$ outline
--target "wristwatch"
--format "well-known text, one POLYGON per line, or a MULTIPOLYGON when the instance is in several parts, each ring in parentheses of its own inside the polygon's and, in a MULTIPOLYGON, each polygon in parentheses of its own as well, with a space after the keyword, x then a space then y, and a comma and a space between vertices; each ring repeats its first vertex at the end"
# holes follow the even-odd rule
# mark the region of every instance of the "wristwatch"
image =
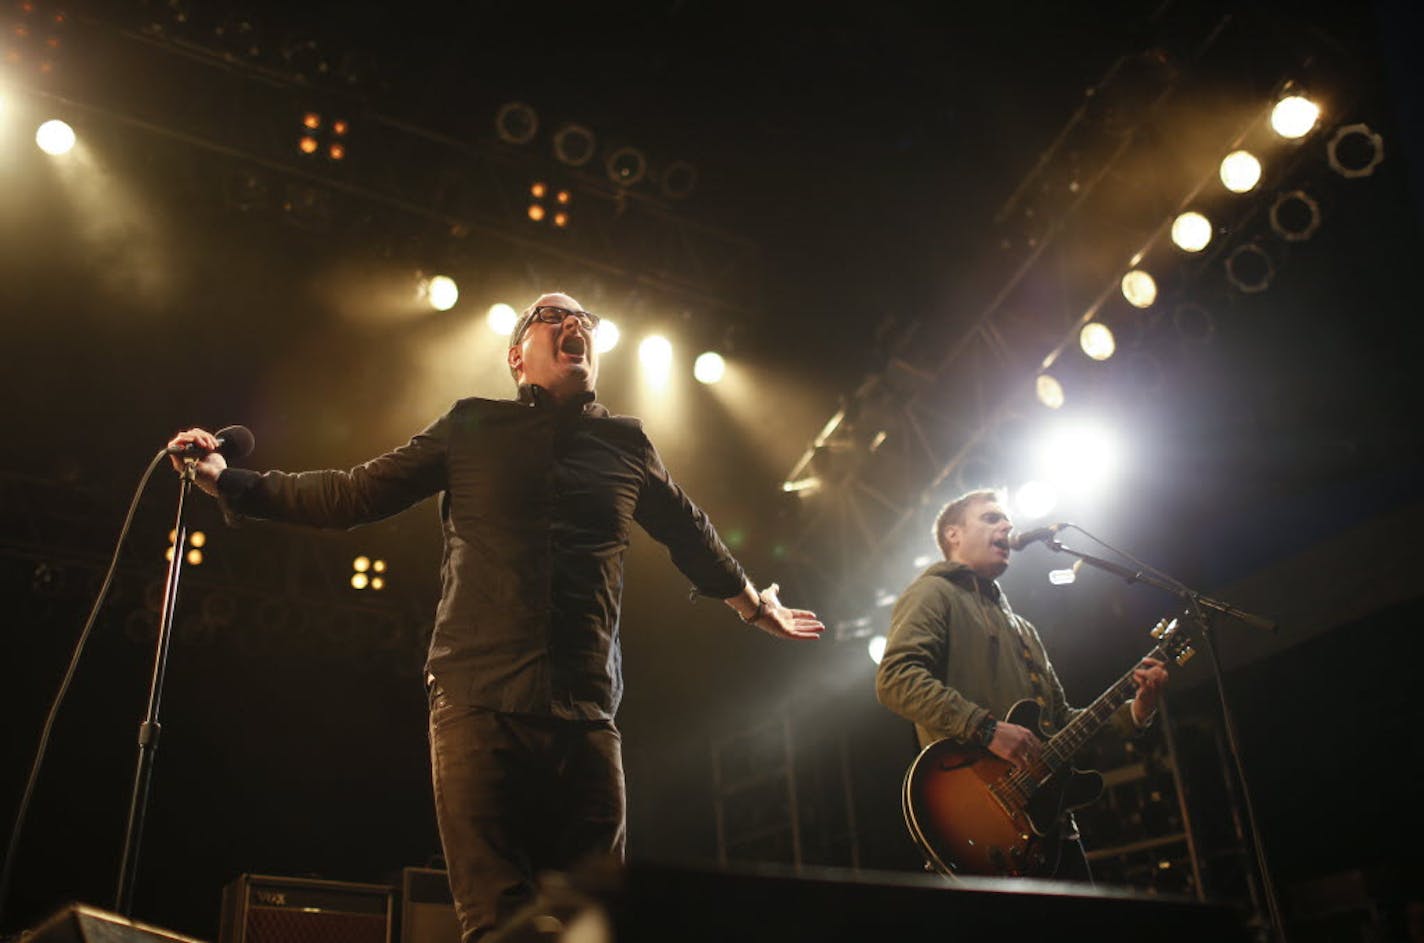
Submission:
POLYGON ((997 726, 997 722, 991 714, 985 716, 976 728, 972 736, 973 740, 984 749, 988 749, 993 739, 997 726))

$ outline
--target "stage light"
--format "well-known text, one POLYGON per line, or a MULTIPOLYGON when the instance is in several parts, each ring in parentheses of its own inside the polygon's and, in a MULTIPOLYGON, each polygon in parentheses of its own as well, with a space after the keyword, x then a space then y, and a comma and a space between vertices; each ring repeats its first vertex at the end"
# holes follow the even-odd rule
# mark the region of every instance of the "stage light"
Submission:
POLYGON ((370 579, 369 585, 372 590, 377 591, 383 590, 385 584, 383 578, 379 576, 375 576, 370 579))
POLYGON ((371 568, 371 562, 368 556, 360 555, 353 560, 353 571, 360 573, 365 573, 371 568))
POLYGON ((502 142, 517 145, 527 144, 537 134, 539 123, 538 115, 532 107, 524 103, 515 101, 501 105, 496 114, 495 123, 497 134, 502 142))
POLYGON ((1015 514, 1029 521, 1039 519, 1050 513, 1056 505, 1058 498, 1056 489, 1046 482, 1034 480, 1023 483, 1011 496, 1011 505, 1015 514))
POLYGON ((204 559, 202 551, 196 548, 188 550, 186 556, 186 560, 189 565, 194 566, 201 565, 204 559))
POLYGON ((207 540, 205 532, 199 531, 195 531, 190 534, 189 541, 192 547, 197 548, 201 548, 205 546, 207 540))
POLYGON ((1318 203, 1303 191, 1297 190, 1279 195, 1269 210, 1269 218, 1272 229, 1284 240, 1290 242, 1302 242, 1312 237, 1321 225, 1321 215, 1318 203))
POLYGON ((530 220, 537 222, 542 221, 546 214, 545 208, 541 204, 533 203, 528 208, 527 214, 530 220))
POLYGON ((387 568, 386 562, 381 559, 377 559, 372 562, 372 570, 376 573, 384 573, 387 568))
POLYGON ((319 142, 313 136, 304 136, 299 139, 299 149, 301 153, 309 155, 313 154, 319 149, 319 142))
POLYGON ((1247 193, 1258 184, 1262 174, 1262 168, 1259 160, 1247 150, 1237 150, 1226 156, 1220 166, 1220 178, 1227 189, 1235 193, 1247 193))
POLYGON ((553 139, 553 150, 557 159, 568 166, 579 167, 589 162, 596 152, 596 138, 592 130, 583 125, 574 123, 565 123, 555 133, 553 139))
POLYGON ((1116 349, 1115 339, 1110 328, 1100 322, 1088 322, 1080 331, 1080 347, 1087 356, 1096 361, 1104 361, 1112 357, 1116 349))
POLYGON ((605 162, 605 168, 608 178, 620 186, 630 187, 640 182, 646 174, 647 160, 640 150, 624 145, 610 153, 605 162))
POLYGON ((1155 302, 1157 295, 1157 285, 1154 278, 1146 271, 1139 269, 1133 269, 1125 274, 1121 281, 1121 290, 1125 299, 1133 306, 1142 309, 1148 308, 1155 302))
POLYGON ((555 213, 552 219, 553 225, 557 228, 566 228, 569 221, 569 216, 567 212, 560 211, 555 213))
POLYGON ((344 145, 338 142, 333 142, 328 149, 328 154, 331 160, 338 161, 343 160, 346 154, 344 145))
POLYGON ((434 310, 441 311, 447 311, 454 307, 459 297, 458 287, 454 279, 444 275, 438 275, 429 279, 426 285, 426 294, 429 303, 434 310))
POLYGON ((1254 243, 1245 243, 1236 247, 1228 256, 1225 263, 1226 272, 1229 282, 1240 291, 1249 294, 1258 293, 1268 288, 1274 276, 1274 269, 1271 259, 1264 249, 1254 243))
POLYGON ((1384 158, 1382 137, 1362 123, 1339 127, 1327 144, 1327 156, 1330 167, 1346 179, 1369 176, 1384 158))
POLYGON ((64 121, 57 119, 52 119, 44 122, 38 127, 35 138, 37 144, 42 151, 53 156, 61 156, 72 150, 76 142, 76 136, 74 130, 64 121))
POLYGON ((660 176, 659 185, 663 195, 669 199, 676 200, 684 199, 690 195, 695 188, 697 180, 697 172, 695 166, 686 161, 680 160, 671 163, 665 168, 660 176))
POLYGON ((1061 383, 1053 376, 1047 373, 1038 375, 1035 381, 1035 390, 1038 401, 1047 408, 1056 410, 1062 407, 1065 401, 1065 395, 1061 383))
POLYGON ((304 127, 310 130, 316 130, 320 129, 322 123, 320 115, 314 112, 308 112, 304 114, 301 122, 304 127))
POLYGON ((503 303, 497 303, 489 307, 486 318, 488 324, 493 331, 503 337, 508 337, 515 327, 519 318, 518 312, 510 305, 503 303))
POLYGON ((343 119, 335 119, 332 124, 332 133, 338 137, 343 136, 349 131, 349 123, 343 119))
POLYGON ((877 665, 881 663, 885 650, 888 641, 886 636, 880 635, 875 635, 868 640, 867 647, 869 656, 873 662, 877 665))
POLYGON ((720 381, 725 373, 725 362, 721 355, 711 351, 700 354, 696 359, 694 365, 694 377, 703 384, 714 384, 720 381))
POLYGON ((596 350, 600 354, 606 353, 616 347, 620 338, 620 331, 616 323, 606 318, 600 321, 595 331, 594 341, 596 350))
POLYGON ((1058 427, 1044 441, 1039 454, 1039 467, 1046 470, 1050 483, 1062 491, 1081 493, 1090 493, 1103 487, 1115 477, 1120 465, 1120 451, 1117 441, 1104 427, 1091 423, 1079 422, 1058 427))
POLYGON ((1171 228, 1171 240, 1181 249, 1188 252, 1199 252, 1209 244, 1213 234, 1211 222, 1202 213, 1189 211, 1181 214, 1175 219, 1171 228))
POLYGON ((356 572, 351 576, 350 583, 353 588, 359 590, 363 590, 369 585, 369 577, 363 572, 356 572))
POLYGON ((1309 133, 1315 126, 1320 114, 1320 107, 1310 99, 1297 95, 1282 98, 1273 108, 1270 119, 1271 126, 1281 138, 1298 139, 1309 133))
POLYGON ((639 359, 643 369, 644 381, 657 390, 666 385, 670 376, 673 356, 672 346, 667 339, 659 335, 650 335, 639 344, 639 359))
POLYGON ((555 195, 555 201, 561 205, 568 205, 571 201, 571 193, 567 190, 558 190, 555 195))
POLYGON ((543 182, 534 182, 530 188, 530 195, 536 199, 543 199, 547 193, 547 185, 543 182))

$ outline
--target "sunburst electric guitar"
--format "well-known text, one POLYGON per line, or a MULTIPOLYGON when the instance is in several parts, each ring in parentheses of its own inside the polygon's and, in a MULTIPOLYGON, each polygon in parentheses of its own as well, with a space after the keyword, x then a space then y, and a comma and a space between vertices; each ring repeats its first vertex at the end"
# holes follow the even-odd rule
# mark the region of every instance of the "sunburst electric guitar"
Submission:
MULTIPOLYGON (((1057 866, 1060 842, 1052 839, 1063 813, 1091 803, 1102 793, 1103 781, 1098 772, 1073 769, 1071 760, 1136 690, 1131 669, 1069 723, 1043 743, 1040 756, 1029 768, 1016 768, 982 748, 947 739, 929 744, 909 767, 902 787, 902 808, 909 831, 933 868, 946 875, 1023 876, 1051 877, 1057 866)), ((1176 621, 1161 621, 1150 631, 1158 644, 1146 657, 1183 664, 1195 653, 1176 621)), ((1030 699, 1015 703, 1006 720, 1042 735, 1049 732, 1040 716, 1040 705, 1030 699)))

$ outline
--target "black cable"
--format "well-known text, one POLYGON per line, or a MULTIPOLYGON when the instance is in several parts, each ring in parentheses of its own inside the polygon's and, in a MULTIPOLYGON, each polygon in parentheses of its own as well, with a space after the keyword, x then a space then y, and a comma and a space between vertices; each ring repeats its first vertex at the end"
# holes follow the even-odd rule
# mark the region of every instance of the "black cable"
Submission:
POLYGON ((110 564, 89 615, 77 642, 68 666, 44 723, 34 761, 25 785, 0 874, 0 920, 4 915, 21 831, 35 787, 56 718, 78 666, 82 654, 107 594, 118 564, 122 548, 128 534, 140 500, 151 477, 158 466, 167 456, 166 449, 158 452, 145 471, 131 501, 113 552, 110 564))

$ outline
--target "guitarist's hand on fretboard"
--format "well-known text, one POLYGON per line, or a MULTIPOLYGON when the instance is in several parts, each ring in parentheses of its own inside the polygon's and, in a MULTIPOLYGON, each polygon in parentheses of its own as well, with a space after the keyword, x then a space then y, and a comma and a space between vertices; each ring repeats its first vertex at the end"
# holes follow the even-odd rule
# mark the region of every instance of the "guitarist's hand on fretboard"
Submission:
POLYGON ((1039 756, 1041 748, 1040 741, 1028 728, 1000 720, 996 725, 994 734, 988 748, 991 753, 1017 767, 1026 767, 1039 756))
POLYGON ((1147 657, 1133 671, 1133 679, 1137 687, 1135 698, 1132 708, 1134 722, 1140 727, 1145 726, 1155 714, 1162 691, 1168 680, 1168 674, 1163 663, 1158 659, 1147 657))

